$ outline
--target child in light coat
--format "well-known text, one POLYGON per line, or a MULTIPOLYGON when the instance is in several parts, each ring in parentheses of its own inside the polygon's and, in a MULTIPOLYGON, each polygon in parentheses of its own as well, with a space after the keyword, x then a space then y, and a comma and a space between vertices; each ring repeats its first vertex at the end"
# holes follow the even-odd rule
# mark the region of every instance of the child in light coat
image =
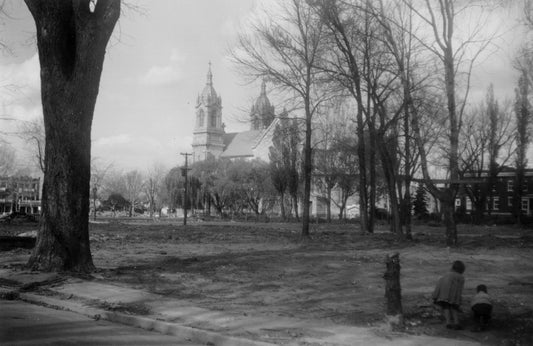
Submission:
POLYGON ((446 328, 451 329, 458 330, 462 329, 459 323, 459 318, 458 313, 461 311, 460 306, 462 302, 462 293, 465 280, 462 274, 465 272, 465 264, 461 261, 455 261, 452 266, 451 271, 441 277, 438 281, 432 296, 434 303, 441 307, 446 321, 446 328))

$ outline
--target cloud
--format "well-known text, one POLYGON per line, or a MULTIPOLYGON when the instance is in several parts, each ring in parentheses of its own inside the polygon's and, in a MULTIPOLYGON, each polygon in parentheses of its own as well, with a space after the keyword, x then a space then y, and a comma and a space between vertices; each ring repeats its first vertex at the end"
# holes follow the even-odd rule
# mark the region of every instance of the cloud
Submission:
POLYGON ((37 89, 38 91, 40 88, 40 67, 37 53, 30 58, 19 63, 15 63, 4 65, 0 65, 0 80, 3 85, 13 85, 19 88, 37 89))
POLYGON ((133 137, 129 134, 119 134, 113 136, 100 138, 94 141, 93 144, 96 147, 109 147, 111 146, 127 144, 133 142, 133 137))
POLYGON ((155 65, 149 68, 148 70, 140 79, 141 84, 151 86, 166 86, 174 84, 181 80, 183 76, 182 69, 186 59, 184 55, 180 53, 179 49, 173 48, 170 55, 169 59, 169 63, 166 65, 155 65))
POLYGON ((127 133, 123 133, 111 136, 99 138, 93 141, 92 150, 92 155, 110 163, 114 162, 119 163, 120 169, 147 169, 157 162, 170 166, 176 165, 179 159, 179 152, 191 152, 192 136, 188 136, 168 140, 149 135, 139 135, 127 133))
POLYGON ((0 114, 4 117, 16 120, 0 123, 3 130, 7 132, 15 132, 21 121, 28 121, 42 116, 42 108, 40 96, 40 67, 37 53, 26 60, 16 63, 4 64, 0 64, 0 114))
POLYGON ((153 66, 149 69, 145 75, 141 77, 141 83, 145 85, 152 86, 165 86, 173 84, 177 82, 181 79, 181 73, 177 69, 172 66, 166 65, 168 66, 153 66))
POLYGON ((185 59, 185 57, 177 48, 173 48, 171 52, 170 61, 172 62, 176 62, 181 64, 184 63, 185 59))

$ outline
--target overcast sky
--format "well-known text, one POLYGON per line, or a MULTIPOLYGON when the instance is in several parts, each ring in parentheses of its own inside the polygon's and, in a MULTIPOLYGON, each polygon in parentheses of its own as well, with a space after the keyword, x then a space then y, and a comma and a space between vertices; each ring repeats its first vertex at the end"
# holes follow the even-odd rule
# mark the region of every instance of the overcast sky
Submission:
MULTIPOLYGON (((240 29, 250 20, 261 5, 255 0, 148 0, 139 3, 147 10, 145 15, 126 11, 122 17, 107 51, 93 123, 92 138, 92 153, 102 164, 113 163, 114 168, 143 170, 158 162, 170 167, 183 162, 180 152, 191 152, 195 99, 205 85, 208 62, 212 62, 213 81, 217 93, 222 96, 223 116, 227 132, 242 131, 248 127, 237 120, 245 117, 260 89, 258 84, 246 85, 243 78, 227 58, 227 52, 240 29)), ((34 23, 22 0, 10 0, 8 10, 12 18, 4 18, 0 30, 1 39, 12 49, 12 54, 0 53, 0 83, 4 86, 13 84, 17 86, 16 92, 9 88, 0 88, 2 113, 27 121, 42 115, 39 91, 39 67, 35 44, 34 23)), ((519 29, 505 29, 497 42, 500 49, 484 59, 476 67, 472 93, 474 98, 482 98, 489 83, 494 82, 496 98, 513 98, 516 73, 512 68, 511 61, 518 43, 524 37, 519 29)), ((516 22, 517 11, 503 11, 493 21, 489 29, 516 22)), ((0 122, 3 129, 10 129, 14 123, 0 122)), ((18 149, 23 145, 13 137, 11 141, 18 149)), ((19 157, 23 159, 25 152, 19 151, 19 157)))

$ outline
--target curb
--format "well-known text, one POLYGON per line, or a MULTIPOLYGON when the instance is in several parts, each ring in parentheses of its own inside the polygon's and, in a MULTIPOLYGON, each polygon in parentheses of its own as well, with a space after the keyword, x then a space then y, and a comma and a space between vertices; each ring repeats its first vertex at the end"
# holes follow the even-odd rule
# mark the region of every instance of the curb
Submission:
POLYGON ((213 346, 275 346, 276 344, 225 335, 215 332, 185 326, 174 323, 162 321, 150 318, 109 311, 101 309, 89 307, 79 303, 28 293, 20 293, 18 299, 29 303, 46 306, 52 308, 71 311, 97 320, 101 319, 130 326, 158 332, 162 334, 175 336, 184 341, 195 342, 213 346))

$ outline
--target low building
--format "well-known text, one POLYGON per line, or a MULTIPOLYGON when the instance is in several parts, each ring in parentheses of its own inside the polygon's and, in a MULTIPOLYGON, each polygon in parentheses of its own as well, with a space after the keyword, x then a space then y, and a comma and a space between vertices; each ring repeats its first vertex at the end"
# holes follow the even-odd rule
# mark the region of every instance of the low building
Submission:
POLYGON ((41 200, 40 195, 41 187, 40 178, 35 178, 27 176, 13 176, 9 177, 0 177, 0 214, 8 214, 12 212, 21 212, 29 214, 39 214, 41 209, 41 200))
MULTIPOLYGON (((516 184, 516 169, 514 168, 505 166, 500 169, 493 185, 489 187, 489 172, 485 171, 465 174, 464 178, 465 184, 463 192, 456 198, 456 208, 463 208, 466 213, 472 213, 475 209, 475 202, 472 197, 473 195, 480 196, 483 194, 484 206, 484 211, 497 215, 512 214, 514 209, 513 202, 515 194, 516 184)), ((520 208, 523 214, 529 216, 533 215, 533 169, 526 169, 523 183, 520 189, 520 208)))

